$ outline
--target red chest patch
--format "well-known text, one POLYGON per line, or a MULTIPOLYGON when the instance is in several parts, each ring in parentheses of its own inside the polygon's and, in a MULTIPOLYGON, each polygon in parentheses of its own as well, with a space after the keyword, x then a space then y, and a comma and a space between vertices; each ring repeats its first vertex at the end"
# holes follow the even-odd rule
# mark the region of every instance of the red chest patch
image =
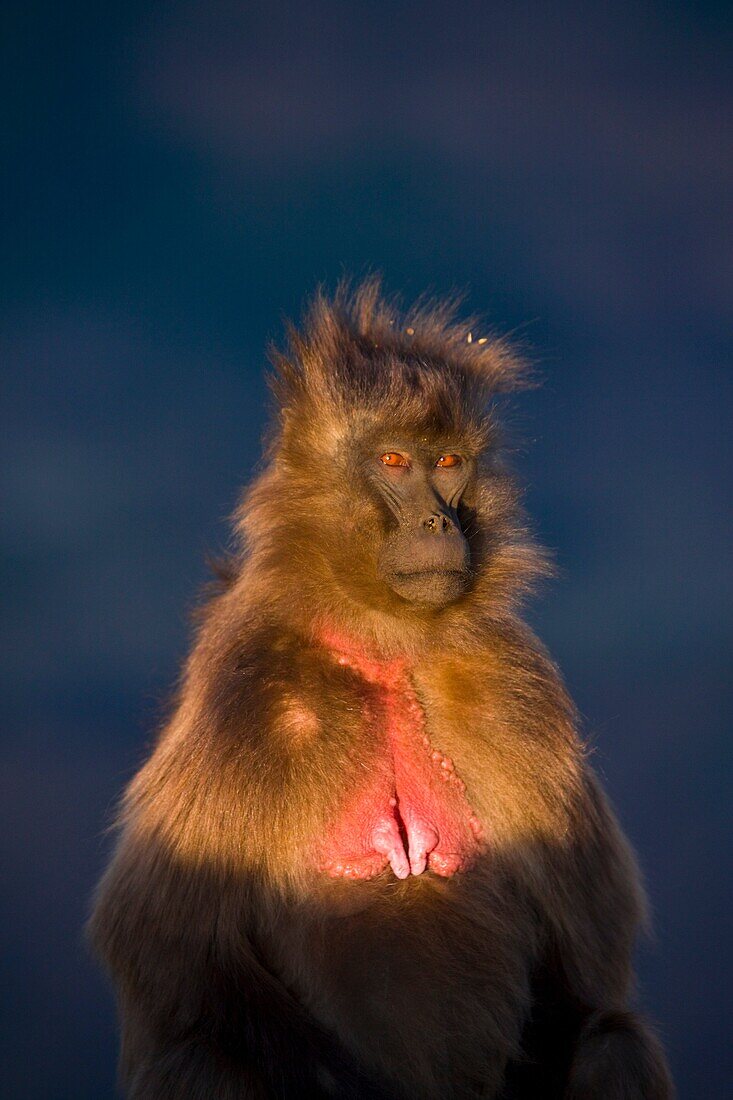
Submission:
POLYGON ((353 668, 364 680, 375 686, 376 711, 369 720, 378 722, 383 750, 365 774, 320 846, 319 868, 332 876, 359 879, 370 879, 390 866, 398 879, 421 874, 426 868, 445 878, 469 868, 482 847, 483 828, 466 800, 465 785, 449 758, 431 745, 427 735, 424 712, 416 696, 404 661, 378 662, 352 652, 345 652, 333 645, 334 654, 339 663, 353 668))

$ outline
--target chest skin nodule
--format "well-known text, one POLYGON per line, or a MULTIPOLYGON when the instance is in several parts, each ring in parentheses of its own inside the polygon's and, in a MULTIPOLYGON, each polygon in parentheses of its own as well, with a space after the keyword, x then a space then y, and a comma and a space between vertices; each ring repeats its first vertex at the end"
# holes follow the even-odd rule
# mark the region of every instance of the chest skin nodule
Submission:
POLYGON ((428 870, 445 878, 469 868, 483 847, 483 827, 467 802, 465 785, 448 757, 432 746, 426 732, 425 715, 412 686, 405 660, 380 662, 332 644, 333 657, 340 665, 350 667, 373 688, 370 721, 379 725, 379 751, 319 843, 318 869, 335 878, 371 879, 389 867, 399 880, 428 870))

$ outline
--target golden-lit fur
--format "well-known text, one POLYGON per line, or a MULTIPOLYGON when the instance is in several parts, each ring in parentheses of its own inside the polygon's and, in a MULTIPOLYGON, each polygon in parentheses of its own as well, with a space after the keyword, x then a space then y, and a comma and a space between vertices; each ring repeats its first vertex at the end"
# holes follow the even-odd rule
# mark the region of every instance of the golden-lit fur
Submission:
POLYGON ((673 1094, 663 1055, 651 1032, 630 1008, 632 947, 644 906, 634 860, 585 758, 573 710, 554 665, 518 615, 518 601, 546 565, 527 533, 512 479, 503 465, 491 398, 521 385, 527 374, 506 344, 456 320, 452 306, 425 304, 401 316, 371 281, 330 301, 319 297, 286 351, 274 353, 276 412, 264 471, 249 489, 235 519, 242 543, 229 583, 207 604, 171 720, 124 796, 117 850, 99 888, 90 928, 94 945, 116 980, 123 1030, 121 1077, 128 1096, 140 1100, 266 1097, 541 1098, 664 1100, 673 1094), (476 866, 450 879, 426 872, 399 882, 389 871, 361 883, 329 880, 313 867, 312 847, 373 761, 379 741, 364 714, 365 687, 353 669, 337 665, 323 640, 326 629, 384 660, 406 657, 431 739, 453 758, 490 841, 476 866), (375 565, 385 518, 359 476, 358 454, 405 434, 461 448, 475 457, 478 470, 460 516, 471 546, 472 582, 469 592, 442 610, 405 602, 378 579, 375 565))

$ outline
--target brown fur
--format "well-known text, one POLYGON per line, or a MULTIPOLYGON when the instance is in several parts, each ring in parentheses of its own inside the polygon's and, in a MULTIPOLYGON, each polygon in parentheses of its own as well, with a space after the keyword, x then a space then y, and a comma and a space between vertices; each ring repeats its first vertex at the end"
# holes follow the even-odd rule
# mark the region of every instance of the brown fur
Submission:
POLYGON ((317 297, 301 333, 291 331, 288 351, 275 353, 277 414, 264 471, 249 490, 236 516, 243 546, 230 579, 205 610, 174 714, 124 798, 117 850, 98 891, 90 932, 117 985, 123 1029, 122 1081, 135 1100, 319 1096, 455 1098, 561 1097, 664 1100, 673 1092, 657 1041, 629 1008, 632 945, 644 908, 635 862, 584 756, 572 708, 553 663, 518 615, 518 601, 546 565, 527 534, 514 485, 503 465, 491 398, 524 382, 525 370, 502 340, 468 340, 472 325, 457 322, 451 306, 424 304, 402 317, 371 282, 330 302, 317 297), (455 761, 491 843, 474 869, 446 880, 428 872, 399 882, 388 872, 362 883, 329 880, 315 872, 307 854, 375 754, 375 739, 359 703, 365 689, 352 670, 337 666, 319 640, 326 626, 384 658, 407 656, 429 729, 455 761), (378 580, 374 567, 384 518, 359 477, 356 446, 377 445, 391 434, 412 433, 472 452, 479 469, 460 519, 470 538, 474 582, 467 594, 442 611, 405 603, 378 580))

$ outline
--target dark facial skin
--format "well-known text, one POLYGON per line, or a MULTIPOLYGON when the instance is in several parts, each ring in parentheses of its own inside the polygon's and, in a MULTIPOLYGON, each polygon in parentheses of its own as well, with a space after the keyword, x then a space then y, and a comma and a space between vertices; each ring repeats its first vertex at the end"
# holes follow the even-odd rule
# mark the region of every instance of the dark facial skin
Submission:
POLYGON ((393 523, 384 539, 378 562, 378 573, 393 591, 408 601, 440 608, 454 601, 467 590, 470 579, 470 550, 458 516, 458 505, 473 473, 473 461, 453 448, 441 449, 426 441, 408 441, 388 448, 377 447, 367 459, 366 471, 369 482, 386 505, 393 523))

